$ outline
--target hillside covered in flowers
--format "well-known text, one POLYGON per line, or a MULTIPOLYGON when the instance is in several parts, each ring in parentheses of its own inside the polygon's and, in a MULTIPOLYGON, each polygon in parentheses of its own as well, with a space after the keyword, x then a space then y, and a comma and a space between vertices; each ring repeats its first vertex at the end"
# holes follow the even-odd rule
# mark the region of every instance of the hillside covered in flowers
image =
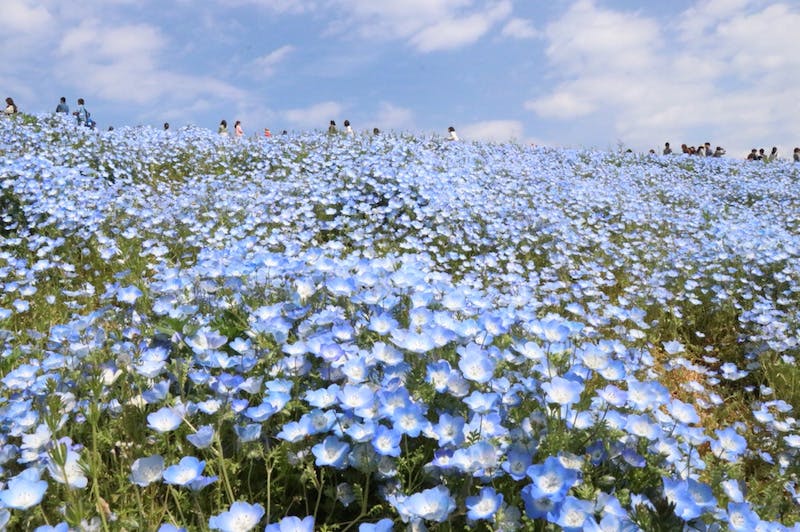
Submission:
POLYGON ((97 133, 51 115, 0 120, 0 523, 9 529, 68 530, 465 530, 800 530, 800 452, 798 340, 800 297, 800 165, 490 144, 395 134, 349 137, 311 132, 263 139, 234 140, 194 127, 166 132, 145 127, 97 133))

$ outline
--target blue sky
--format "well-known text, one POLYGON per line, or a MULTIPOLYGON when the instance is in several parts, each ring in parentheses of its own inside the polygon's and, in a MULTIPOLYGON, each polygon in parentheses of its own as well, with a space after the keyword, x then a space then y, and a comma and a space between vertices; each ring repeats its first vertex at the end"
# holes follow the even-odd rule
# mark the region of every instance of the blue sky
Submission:
POLYGON ((674 145, 708 142, 725 146, 731 155, 744 156, 751 147, 779 146, 784 157, 800 142, 800 1, 725 0, 650 2, 623 0, 175 0, 81 0, 4 0, 0 45, 0 86, 27 112, 54 110, 59 96, 66 96, 71 107, 82 96, 101 127, 170 122, 175 127, 189 123, 214 129, 221 119, 241 120, 246 133, 324 128, 330 120, 350 119, 356 130, 386 129, 444 133, 451 124, 467 139, 508 140, 557 146, 616 147, 619 142, 638 150, 658 148, 668 139, 674 145))

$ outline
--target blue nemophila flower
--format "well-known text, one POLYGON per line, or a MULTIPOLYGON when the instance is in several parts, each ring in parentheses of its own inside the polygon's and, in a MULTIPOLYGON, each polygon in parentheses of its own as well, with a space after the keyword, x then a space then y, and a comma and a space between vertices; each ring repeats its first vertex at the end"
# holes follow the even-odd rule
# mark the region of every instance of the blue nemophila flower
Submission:
POLYGON ((675 504, 675 514, 685 521, 689 521, 699 517, 716 506, 717 502, 709 486, 693 479, 679 480, 674 480, 666 477, 662 477, 664 488, 664 494, 669 502, 675 504))
POLYGON ((125 287, 119 287, 116 292, 116 296, 117 300, 121 303, 134 304, 143 294, 141 290, 134 285, 132 285, 125 287))
POLYGON ((247 532, 256 527, 266 511, 261 504, 250 504, 246 502, 235 501, 228 510, 218 515, 210 517, 208 523, 209 528, 213 530, 219 530, 223 532, 247 532))
POLYGON ((583 500, 567 495, 564 499, 548 516, 548 521, 557 524, 560 528, 566 532, 580 532, 584 530, 584 525, 588 518, 593 520, 594 509, 591 502, 583 500))
POLYGON ((395 410, 390 417, 393 424, 393 428, 400 433, 405 434, 411 437, 415 438, 430 424, 424 416, 422 408, 418 405, 413 403, 395 410))
POLYGON ((487 383, 493 376, 496 365, 495 361, 490 357, 489 352, 483 349, 475 343, 471 343, 466 346, 458 347, 457 350, 460 356, 458 365, 465 379, 480 383, 487 383))
POLYGON ((564 467, 559 459, 553 456, 548 456, 542 464, 534 464, 527 468, 527 476, 532 479, 531 496, 534 499, 545 497, 557 502, 561 501, 564 497, 569 489, 574 486, 578 479, 578 473, 573 469, 564 467))
POLYGON ((214 434, 214 428, 210 425, 204 425, 197 428, 197 431, 193 434, 186 435, 186 438, 192 445, 199 449, 208 448, 213 441, 214 434))
POLYGON ((177 409, 169 407, 163 407, 157 411, 147 415, 148 427, 159 433, 164 433, 172 431, 178 428, 181 424, 183 419, 181 414, 177 409))
POLYGON ((262 425, 258 422, 253 424, 248 424, 244 426, 234 425, 234 431, 239 439, 239 441, 243 443, 255 441, 259 439, 261 435, 262 425))
POLYGON ((302 519, 294 516, 283 517, 278 523, 268 524, 265 529, 265 532, 314 532, 314 520, 313 516, 308 516, 302 519))
POLYGON ((445 412, 440 415, 438 423, 432 426, 431 430, 432 434, 438 441, 439 446, 442 447, 449 445, 456 446, 462 444, 465 438, 464 433, 465 419, 460 416, 453 416, 445 412))
POLYGON ((179 463, 168 467, 163 471, 163 478, 165 483, 180 486, 187 486, 200 478, 205 466, 205 461, 202 461, 195 457, 191 456, 187 456, 182 458, 179 463))
POLYGON ((354 410, 366 408, 371 404, 374 398, 374 391, 370 386, 365 384, 361 385, 355 385, 347 384, 338 391, 337 395, 341 407, 345 409, 350 409, 354 410))
POLYGON ((665 352, 669 355, 675 355, 679 353, 684 352, 685 348, 680 342, 674 340, 662 343, 665 352))
POLYGON ((65 438, 66 441, 59 442, 56 447, 50 453, 48 460, 47 468, 51 477, 59 483, 66 484, 71 488, 84 489, 88 483, 88 479, 85 475, 80 456, 77 452, 70 448, 71 442, 65 438))
POLYGON ((736 462, 747 449, 747 441, 742 436, 738 434, 734 428, 729 427, 724 429, 717 429, 715 432, 717 436, 717 440, 711 439, 710 443, 711 449, 715 456, 730 462, 736 462))
POLYGON ((253 421, 260 423, 266 421, 279 410, 270 403, 265 401, 254 407, 250 407, 244 410, 244 415, 253 421))
POLYGON ((312 452, 316 458, 315 463, 318 466, 329 466, 341 469, 347 466, 347 455, 350 449, 350 445, 331 434, 320 443, 312 447, 312 452))
POLYGON ((387 518, 385 518, 375 523, 361 523, 359 526, 358 532, 392 532, 394 528, 394 524, 392 520, 387 518))
POLYGON ((745 502, 729 502, 727 508, 727 523, 728 529, 732 532, 748 532, 756 530, 761 521, 757 514, 753 511, 750 504, 745 502))
POLYGON ((134 483, 142 487, 146 486, 161 479, 164 468, 164 460, 162 456, 158 455, 153 455, 148 457, 136 459, 131 467, 131 471, 130 480, 134 483))
POLYGON ((10 480, 4 490, 0 491, 0 501, 8 508, 19 510, 24 510, 40 504, 47 489, 48 485, 46 481, 35 478, 27 478, 24 476, 19 476, 10 480))
POLYGON ((399 505, 398 511, 400 512, 401 516, 405 514, 412 519, 419 519, 436 522, 444 522, 448 517, 456 508, 456 504, 448 489, 441 485, 412 495, 404 499, 399 505))
POLYGON ((497 511, 501 506, 503 502, 503 494, 496 492, 494 488, 486 486, 482 488, 478 495, 467 497, 465 503, 467 510, 467 518, 475 521, 492 519, 497 511))
POLYGON ((512 445, 508 450, 506 454, 506 461, 501 464, 502 469, 515 481, 522 480, 526 475, 527 469, 532 463, 532 455, 527 449, 519 445, 512 445))
POLYGON ((376 453, 383 456, 390 456, 397 457, 401 454, 400 443, 402 436, 400 433, 383 425, 379 425, 376 430, 371 442, 376 453))
POLYGON ((491 392, 485 393, 475 391, 463 399, 463 402, 469 407, 472 412, 479 414, 487 414, 495 409, 496 406, 500 399, 500 396, 496 393, 491 392))
POLYGON ((545 391, 548 403, 555 403, 563 406, 575 404, 579 401, 584 388, 583 384, 557 376, 555 376, 548 382, 541 383, 541 388, 545 391))

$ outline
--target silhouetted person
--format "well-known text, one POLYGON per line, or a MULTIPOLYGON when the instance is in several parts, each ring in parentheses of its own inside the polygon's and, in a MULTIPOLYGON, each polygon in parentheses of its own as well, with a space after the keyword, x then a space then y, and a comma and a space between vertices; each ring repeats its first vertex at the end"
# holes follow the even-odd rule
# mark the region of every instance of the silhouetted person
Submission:
POLYGON ((163 127, 164 131, 165 131, 169 130, 170 126, 168 122, 165 122, 163 125, 163 127))
POLYGON ((796 147, 793 151, 793 158, 794 162, 800 162, 800 147, 796 147))
POLYGON ((754 148, 753 148, 746 158, 747 160, 752 161, 757 160, 758 156, 757 150, 754 148))
POLYGON ((328 129, 328 134, 335 134, 337 131, 336 124, 334 120, 330 120, 329 126, 328 129))
POLYGON ((662 155, 668 155, 672 154, 672 150, 669 142, 666 142, 662 153, 664 154, 662 155))
POLYGON ((66 97, 61 97, 59 102, 56 108, 56 113, 60 113, 69 114, 69 107, 66 101, 66 97))
POLYGON ((778 155, 777 153, 778 151, 777 147, 772 147, 772 149, 768 157, 767 156, 767 161, 771 162, 776 160, 778 155))
POLYGON ((7 97, 5 101, 6 105, 4 112, 5 115, 13 115, 18 113, 18 108, 14 101, 11 97, 7 97))

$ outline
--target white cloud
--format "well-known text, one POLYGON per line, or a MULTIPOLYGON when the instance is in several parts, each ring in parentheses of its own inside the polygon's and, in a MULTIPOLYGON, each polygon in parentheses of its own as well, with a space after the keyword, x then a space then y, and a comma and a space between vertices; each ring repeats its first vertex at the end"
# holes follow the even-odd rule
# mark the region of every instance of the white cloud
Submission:
POLYGON ((252 62, 251 69, 255 77, 264 78, 269 77, 273 75, 278 64, 284 61, 295 49, 292 45, 284 45, 269 53, 259 57, 252 62))
POLYGON ((388 102, 381 102, 376 115, 372 121, 373 127, 377 127, 383 130, 404 130, 412 128, 414 124, 414 117, 413 112, 409 109, 394 105, 388 102))
POLYGON ((568 120, 579 118, 607 131, 609 143, 618 137, 627 144, 643 148, 668 138, 675 144, 695 144, 704 140, 727 145, 729 153, 735 153, 751 145, 771 144, 780 138, 797 138, 800 134, 800 111, 789 87, 800 86, 800 57, 797 52, 796 28, 800 27, 800 9, 786 4, 724 0, 701 2, 680 15, 677 24, 653 19, 637 13, 616 11, 601 7, 589 0, 580 0, 544 30, 549 69, 556 79, 556 86, 525 103, 525 108, 545 118, 568 120), (692 22, 704 16, 702 24, 692 22))
POLYGON ((112 101, 136 104, 143 107, 146 115, 149 108, 155 113, 162 113, 168 107, 191 105, 194 100, 211 99, 233 101, 245 99, 245 93, 233 86, 209 76, 193 76, 175 72, 160 65, 160 57, 169 42, 158 28, 144 24, 108 26, 95 19, 88 19, 65 32, 57 49, 57 54, 63 68, 59 68, 56 74, 86 94, 91 94, 112 101))
POLYGON ((3 34, 23 34, 31 36, 35 36, 40 35, 53 26, 54 19, 48 10, 38 2, 31 2, 24 0, 4 0, 2 11, 3 34))
POLYGON ((474 43, 483 36, 496 24, 502 21, 510 15, 512 9, 511 0, 481 1, 473 8, 474 0, 406 0, 402 2, 377 2, 373 0, 331 0, 333 5, 348 13, 332 26, 337 33, 354 33, 365 39, 404 39, 420 52, 429 52, 454 49, 474 43))
POLYGON ((311 12, 319 7, 319 2, 312 0, 220 0, 217 2, 225 8, 236 6, 251 6, 265 9, 278 14, 299 14, 311 12))
POLYGON ((508 21, 501 31, 502 36, 518 39, 531 39, 539 36, 539 32, 534 27, 530 20, 519 18, 513 18, 508 21))
POLYGON ((315 104, 305 108, 299 108, 287 110, 283 113, 285 119, 297 127, 304 128, 313 128, 317 129, 326 128, 330 120, 337 120, 341 115, 344 109, 340 103, 332 101, 327 101, 315 104))
POLYGON ((458 129, 458 133, 462 138, 467 139, 479 140, 493 142, 504 142, 513 140, 522 141, 524 136, 524 128, 522 122, 515 120, 489 120, 468 124, 458 129))

